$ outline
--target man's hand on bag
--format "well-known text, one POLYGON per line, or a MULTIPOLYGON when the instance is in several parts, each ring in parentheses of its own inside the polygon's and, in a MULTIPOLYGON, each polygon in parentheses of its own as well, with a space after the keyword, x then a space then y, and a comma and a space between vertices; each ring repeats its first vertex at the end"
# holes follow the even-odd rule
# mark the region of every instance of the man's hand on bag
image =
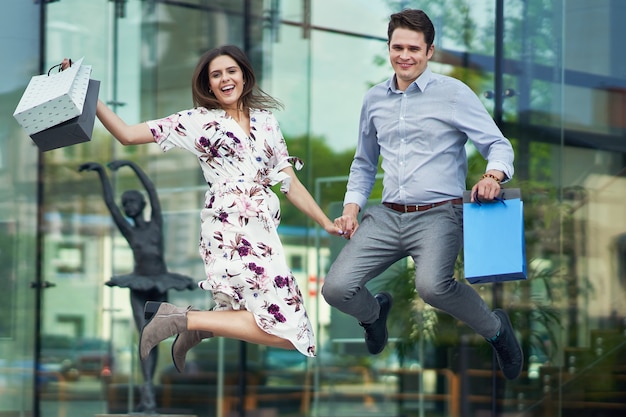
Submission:
POLYGON ((495 170, 488 170, 471 190, 471 201, 474 202, 476 198, 482 201, 491 201, 496 198, 501 190, 500 182, 506 177, 503 172, 495 170))

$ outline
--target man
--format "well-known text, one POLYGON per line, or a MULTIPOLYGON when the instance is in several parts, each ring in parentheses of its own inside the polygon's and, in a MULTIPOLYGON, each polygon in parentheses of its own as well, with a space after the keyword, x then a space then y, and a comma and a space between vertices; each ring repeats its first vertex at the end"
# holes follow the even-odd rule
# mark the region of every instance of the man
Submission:
MULTIPOLYGON (((364 285, 400 259, 411 255, 415 264, 415 286, 423 300, 461 320, 492 344, 505 377, 512 380, 518 377, 523 365, 523 355, 507 314, 499 309, 492 311, 472 287, 454 280, 454 265, 462 244, 462 199, 467 172, 465 145, 468 138, 488 161, 486 172, 471 191, 482 200, 493 200, 500 192, 500 184, 513 176, 513 150, 477 97, 467 86, 458 80, 431 72, 427 65, 434 52, 434 27, 428 16, 422 10, 406 10, 391 15, 388 27, 389 58, 395 73, 389 80, 375 86, 365 95, 361 112, 357 150, 351 167, 342 216, 334 221, 349 240, 328 272, 322 293, 329 304, 356 318, 364 328, 366 344, 370 353, 379 354, 387 343, 386 319, 393 300, 388 293, 371 294, 364 285), (366 203, 374 183, 380 155, 385 174, 383 181, 383 203, 365 210, 359 227, 357 216, 366 203)), ((492 253, 497 256, 497 240, 492 253)))

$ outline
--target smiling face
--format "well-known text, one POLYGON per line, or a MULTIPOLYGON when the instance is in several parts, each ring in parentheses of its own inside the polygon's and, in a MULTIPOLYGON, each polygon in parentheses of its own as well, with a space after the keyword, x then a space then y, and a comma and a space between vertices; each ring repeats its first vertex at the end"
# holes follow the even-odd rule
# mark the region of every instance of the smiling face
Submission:
POLYGON ((213 94, 225 110, 237 110, 238 102, 241 97, 245 83, 243 73, 240 67, 234 59, 227 55, 219 55, 209 63, 208 73, 210 88, 213 94))
POLYGON ((434 52, 434 45, 427 46, 423 33, 401 27, 394 30, 389 43, 389 55, 390 61, 396 75, 397 84, 397 88, 403 91, 424 72, 427 66, 428 62, 432 57, 434 52))

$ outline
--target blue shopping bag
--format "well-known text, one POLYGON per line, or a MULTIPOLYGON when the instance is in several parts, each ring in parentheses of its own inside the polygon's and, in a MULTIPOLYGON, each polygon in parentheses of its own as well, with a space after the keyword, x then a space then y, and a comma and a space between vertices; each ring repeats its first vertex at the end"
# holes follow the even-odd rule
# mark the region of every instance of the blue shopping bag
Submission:
POLYGON ((465 277, 471 284, 527 279, 523 211, 523 205, 520 189, 502 189, 497 200, 490 202, 470 202, 470 191, 464 192, 463 219, 464 251, 464 265, 465 277))

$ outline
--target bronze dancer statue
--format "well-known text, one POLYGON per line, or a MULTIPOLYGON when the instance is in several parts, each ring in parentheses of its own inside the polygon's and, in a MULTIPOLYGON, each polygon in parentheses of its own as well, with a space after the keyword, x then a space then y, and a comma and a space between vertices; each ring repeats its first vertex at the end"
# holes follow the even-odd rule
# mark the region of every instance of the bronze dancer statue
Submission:
MULTIPOLYGON (((160 204, 154 185, 144 172, 133 161, 120 160, 110 162, 107 167, 116 172, 120 167, 127 166, 133 169, 148 194, 151 210, 151 220, 146 220, 143 214, 146 204, 143 194, 135 189, 123 192, 121 199, 122 212, 114 200, 112 187, 103 165, 91 161, 81 165, 79 171, 94 171, 98 173, 102 186, 103 198, 117 227, 128 242, 133 252, 134 262, 134 269, 132 273, 112 277, 105 285, 130 288, 130 299, 135 323, 139 332, 145 324, 144 307, 147 301, 167 301, 167 290, 172 289, 180 290, 197 288, 195 281, 189 277, 168 271, 164 257, 163 238, 163 222, 160 204)), ((154 394, 153 377, 159 352, 155 348, 141 364, 144 383, 141 389, 141 399, 135 411, 148 414, 156 413, 156 403, 154 394)))

